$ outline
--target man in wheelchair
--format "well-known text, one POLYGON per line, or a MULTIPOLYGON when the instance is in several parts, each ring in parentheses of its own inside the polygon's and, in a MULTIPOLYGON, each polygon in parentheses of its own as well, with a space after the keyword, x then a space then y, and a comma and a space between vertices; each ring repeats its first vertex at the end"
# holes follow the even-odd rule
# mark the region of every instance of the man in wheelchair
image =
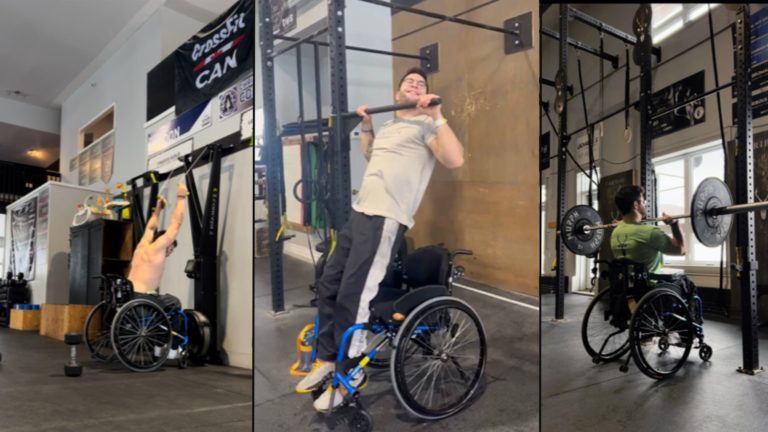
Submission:
POLYGON ((160 213, 165 208, 166 202, 162 196, 158 197, 158 201, 155 210, 150 218, 140 241, 137 245, 132 258, 128 280, 132 283, 135 296, 145 297, 159 301, 166 308, 180 307, 179 299, 169 294, 159 295, 159 286, 164 270, 166 258, 172 253, 177 245, 176 239, 183 221, 188 192, 184 183, 179 181, 176 193, 176 203, 167 230, 158 230, 158 221, 160 213))
MULTIPOLYGON (((615 260, 614 264, 624 267, 629 266, 629 274, 635 279, 633 285, 638 292, 634 293, 638 298, 658 282, 669 282, 678 286, 682 297, 689 301, 696 293, 696 286, 683 272, 665 272, 663 268, 663 255, 684 256, 688 250, 678 219, 673 219, 663 212, 660 219, 671 228, 672 236, 668 236, 658 226, 641 223, 647 216, 645 193, 642 187, 635 185, 622 187, 615 196, 615 204, 622 214, 622 218, 613 230, 610 240, 611 249, 615 260)), ((631 301, 629 305, 633 306, 635 302, 631 301)), ((697 321, 701 321, 701 317, 697 317, 697 321)))
MULTIPOLYGON (((412 102, 417 104, 416 108, 395 112, 395 119, 384 124, 374 141, 373 125, 365 106, 358 107, 357 114, 362 118, 361 151, 369 163, 364 174, 360 191, 349 220, 340 232, 334 249, 317 284, 319 324, 317 334, 317 361, 314 369, 295 387, 298 393, 307 393, 317 389, 336 370, 335 361, 345 331, 353 325, 369 322, 371 302, 376 296, 392 257, 402 241, 405 230, 413 226, 413 217, 421 201, 437 160, 449 168, 459 168, 463 163, 463 147, 441 114, 441 107, 428 105, 437 96, 428 94, 426 74, 418 68, 412 68, 402 78, 395 98, 398 103, 412 102)), ((342 404, 346 390, 336 391, 330 387, 313 403, 316 410, 325 412, 342 404)), ((348 357, 352 359, 361 356, 367 344, 365 331, 356 331, 349 343, 348 357)), ((365 381, 365 373, 361 371, 352 378, 352 387, 359 388, 365 381)))

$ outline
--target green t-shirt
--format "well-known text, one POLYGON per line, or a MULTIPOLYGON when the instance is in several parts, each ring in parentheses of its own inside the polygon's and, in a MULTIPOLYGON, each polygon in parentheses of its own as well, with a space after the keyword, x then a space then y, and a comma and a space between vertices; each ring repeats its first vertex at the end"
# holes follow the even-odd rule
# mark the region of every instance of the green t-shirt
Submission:
POLYGON ((645 264, 649 272, 654 273, 659 271, 662 265, 662 252, 668 247, 669 241, 669 237, 658 227, 637 222, 627 222, 623 221, 613 230, 610 241, 611 249, 615 259, 628 259, 640 263, 645 264))

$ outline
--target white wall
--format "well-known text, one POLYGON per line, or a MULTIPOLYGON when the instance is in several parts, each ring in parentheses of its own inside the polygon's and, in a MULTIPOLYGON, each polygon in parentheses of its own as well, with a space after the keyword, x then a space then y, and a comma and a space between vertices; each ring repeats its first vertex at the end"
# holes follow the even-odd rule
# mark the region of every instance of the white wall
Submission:
MULTIPOLYGON (((206 25, 164 7, 159 10, 104 63, 85 85, 78 89, 62 105, 61 156, 62 177, 65 182, 77 183, 77 172, 69 172, 69 160, 77 154, 79 129, 111 104, 115 103, 115 156, 114 173, 110 184, 127 180, 146 171, 146 139, 144 126, 146 118, 146 74, 177 46, 206 25)), ((252 150, 245 150, 232 155, 222 160, 219 240, 220 244, 219 261, 220 268, 219 321, 227 327, 222 340, 230 365, 251 368, 252 337, 251 322, 252 244, 248 241, 242 241, 252 230, 251 210, 252 182, 241 180, 252 177, 252 150)), ((193 302, 193 284, 183 271, 186 261, 193 257, 188 211, 178 239, 179 246, 167 262, 160 291, 178 296, 186 307, 191 307, 193 302)), ((194 135, 194 147, 198 148, 239 130, 240 114, 219 122, 217 107, 214 103, 213 113, 214 125, 194 135)), ((194 170, 203 203, 207 190, 210 165, 194 170)), ((177 175, 168 182, 164 195, 168 198, 170 211, 175 204, 175 184, 184 177, 177 175)), ((160 222, 161 227, 167 225, 167 214, 160 222)), ((104 187, 100 182, 92 187, 104 187)))
MULTIPOLYGON (((599 83, 599 59, 584 52, 578 54, 569 46, 569 83, 574 86, 574 95, 568 103, 568 130, 573 131, 585 125, 578 78, 577 59, 581 57, 589 119, 593 121, 624 106, 625 49, 623 43, 609 36, 605 36, 605 52, 620 55, 620 68, 614 71, 608 62, 604 63, 605 79, 602 92, 599 83)), ((711 53, 707 18, 706 14, 660 44, 662 51, 662 63, 653 69, 653 89, 658 90, 703 69, 705 73, 705 91, 715 87, 711 53), (690 48, 701 41, 706 42, 690 48)), ((605 176, 632 169, 640 170, 640 158, 621 164, 614 163, 626 161, 639 154, 639 113, 631 108, 630 113, 631 143, 624 142, 624 113, 613 117, 605 122, 605 134, 602 138, 601 154, 595 154, 601 173, 605 176)), ((653 140, 653 153, 656 157, 720 138, 716 96, 706 97, 706 122, 653 140)), ((582 11, 632 35, 630 24, 638 4, 587 5, 582 11)), ((720 84, 730 82, 733 72, 733 50, 730 31, 726 30, 715 38, 720 84)), ((547 188, 546 222, 555 222, 557 215, 557 159, 552 159, 550 168, 542 173, 547 188)), ((542 37, 542 77, 553 80, 558 67, 558 41, 547 37, 542 37)), ((599 48, 598 31, 577 21, 570 21, 569 36, 593 47, 599 48)), ((721 97, 726 140, 731 139, 735 132, 731 126, 731 91, 722 91, 721 97)), ((575 205, 577 167, 568 162, 566 209, 575 205)), ((736 14, 721 6, 713 10, 714 31, 717 32, 733 21, 736 14)), ((639 94, 638 66, 632 61, 630 48, 630 101, 637 101, 639 94)), ((545 244, 545 271, 555 256, 555 229, 547 229, 545 244)), ((553 5, 546 13, 543 22, 552 30, 559 31, 557 20, 559 5, 553 5)), ((705 275, 694 280, 701 286, 718 286, 717 277, 705 275)), ((574 255, 566 252, 565 274, 573 275, 574 255)), ((554 88, 542 86, 542 99, 554 103, 554 88)), ((546 116, 542 116, 541 133, 552 130, 546 116)), ((553 132, 551 154, 556 154, 558 150, 557 139, 553 132)), ((755 121, 755 131, 767 124, 764 118, 755 121)), ((550 115, 558 128, 559 122, 557 114, 551 108, 550 115)), ((574 149, 575 136, 568 149, 574 149)))

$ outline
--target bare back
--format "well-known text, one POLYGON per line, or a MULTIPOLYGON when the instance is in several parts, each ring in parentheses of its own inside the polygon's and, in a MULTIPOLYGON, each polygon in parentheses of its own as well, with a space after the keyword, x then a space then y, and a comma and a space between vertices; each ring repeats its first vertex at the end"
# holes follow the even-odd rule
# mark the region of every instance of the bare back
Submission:
POLYGON ((145 293, 159 289, 165 265, 166 257, 166 248, 158 244, 140 242, 134 253, 131 263, 130 272, 127 278, 133 283, 134 292, 145 293))

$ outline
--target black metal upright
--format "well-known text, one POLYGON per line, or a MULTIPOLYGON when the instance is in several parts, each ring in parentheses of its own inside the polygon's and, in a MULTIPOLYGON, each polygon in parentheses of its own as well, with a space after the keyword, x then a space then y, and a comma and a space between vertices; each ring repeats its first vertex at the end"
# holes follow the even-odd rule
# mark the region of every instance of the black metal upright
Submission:
MULTIPOLYGON (((656 207, 654 179, 653 176, 654 170, 652 158, 652 151, 653 131, 651 123, 652 86, 651 63, 652 59, 650 51, 652 43, 646 44, 638 43, 634 49, 648 50, 641 57, 643 60, 640 65, 640 96, 639 100, 640 122, 640 184, 644 188, 647 202, 646 207, 648 217, 652 218, 656 217, 656 207)), ((651 38, 650 32, 644 37, 651 38)))
MULTIPOLYGON (((736 52, 735 71, 735 79, 737 135, 737 151, 735 163, 735 203, 752 203, 754 195, 752 116, 751 77, 751 33, 749 4, 739 7, 735 31, 735 47, 736 52)), ((743 365, 739 370, 752 375, 760 370, 758 354, 758 311, 756 273, 758 268, 755 247, 755 216, 754 211, 735 215, 737 236, 736 245, 736 255, 741 261, 741 273, 740 277, 741 301, 743 365)))
MULTIPOLYGON (((558 173, 558 190, 557 212, 558 232, 566 209, 566 191, 567 149, 569 138, 567 131, 567 96, 564 101, 562 113, 560 113, 559 130, 558 173)), ((556 294, 555 319, 560 320, 564 318, 565 271, 565 249, 559 234, 556 238, 557 261, 556 272, 556 294)), ((569 9, 567 4, 560 4, 559 55, 559 69, 564 72, 565 81, 562 88, 567 88, 568 30, 569 9)))
POLYGON ((328 0, 328 23, 330 40, 329 53, 331 72, 331 114, 333 125, 331 129, 330 164, 334 168, 331 174, 331 201, 328 206, 333 210, 331 227, 338 231, 349 218, 351 210, 350 139, 343 122, 342 114, 348 111, 346 54, 345 49, 345 0, 328 0))
POLYGON ((271 8, 269 0, 260 0, 259 30, 261 53, 264 129, 264 142, 267 171, 268 228, 270 247, 270 269, 273 312, 285 311, 283 271, 283 245, 282 240, 277 238, 281 225, 282 207, 280 181, 282 177, 281 172, 283 168, 282 150, 277 131, 275 83, 273 54, 274 50, 273 27, 271 21, 271 8))
POLYGON ((194 309, 201 312, 208 318, 211 328, 209 349, 207 354, 209 362, 215 364, 224 364, 219 341, 218 311, 219 307, 218 301, 219 271, 218 248, 220 176, 222 151, 221 145, 212 144, 201 151, 207 152, 211 162, 208 187, 204 209, 201 208, 201 202, 193 172, 195 162, 191 154, 184 157, 186 172, 186 182, 190 193, 188 197, 190 205, 190 223, 192 234, 195 267, 193 271, 188 271, 188 276, 194 277, 194 309))

